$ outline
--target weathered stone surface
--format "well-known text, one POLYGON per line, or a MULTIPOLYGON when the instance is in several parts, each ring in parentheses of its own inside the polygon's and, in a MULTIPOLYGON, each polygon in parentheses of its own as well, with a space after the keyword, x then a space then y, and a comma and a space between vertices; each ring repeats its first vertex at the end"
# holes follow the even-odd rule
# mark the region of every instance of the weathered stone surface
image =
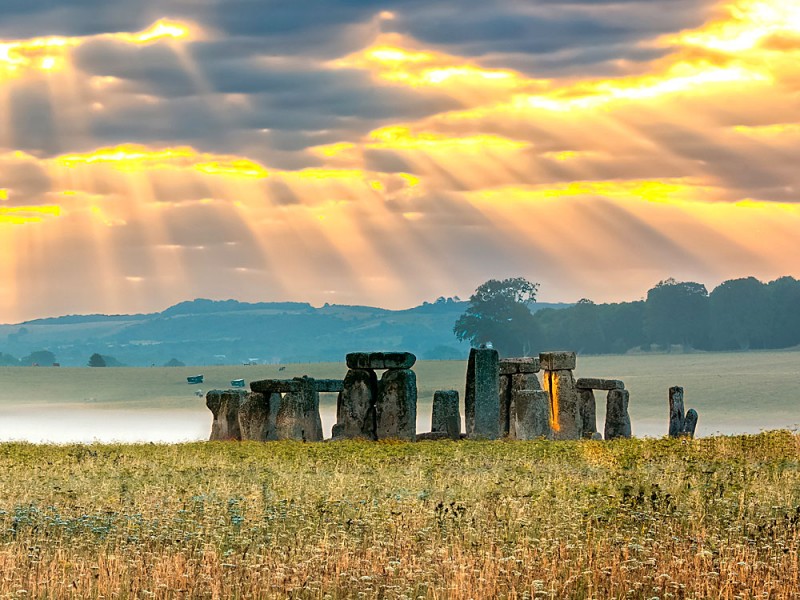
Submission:
MULTIPOLYGON (((296 378, 292 379, 272 379, 253 381, 250 385, 252 391, 265 394, 298 392, 302 389, 302 382, 304 378, 296 378)), ((317 392, 322 392, 331 393, 340 392, 343 388, 343 380, 323 379, 325 380, 315 380, 315 388, 317 392)))
POLYGON ((247 392, 243 390, 210 390, 206 396, 206 403, 213 417, 210 441, 241 440, 241 432, 238 419, 239 407, 242 400, 247 392))
POLYGON ((465 403, 465 415, 467 436, 471 438, 484 439, 496 439, 500 436, 499 384, 499 356, 497 350, 490 348, 472 348, 470 354, 467 369, 465 403))
POLYGON ((353 369, 409 369, 416 363, 416 355, 406 352, 358 352, 346 354, 346 361, 348 368, 353 369))
POLYGON ((620 380, 593 378, 578 378, 576 382, 576 387, 580 389, 608 390, 619 389, 625 389, 624 382, 620 380))
POLYGON ((546 370, 543 377, 543 389, 549 393, 550 399, 551 427, 553 431, 553 437, 557 440, 572 440, 581 438, 582 426, 580 415, 578 394, 574 378, 571 370, 546 370))
POLYGON ((319 393, 316 389, 315 380, 311 378, 306 377, 294 379, 298 383, 299 391, 287 393, 283 396, 280 408, 277 413, 276 420, 276 439, 287 439, 307 441, 319 441, 323 440, 321 419, 319 411, 319 393))
POLYGON ((376 440, 376 421, 375 404, 377 399, 378 385, 377 377, 374 371, 361 369, 350 369, 345 376, 342 390, 339 394, 337 401, 337 422, 334 437, 341 438, 363 438, 376 440))
POLYGON ((506 375, 500 374, 499 379, 499 387, 498 391, 499 399, 499 436, 504 437, 509 436, 512 428, 511 423, 514 419, 513 413, 511 408, 512 398, 512 394, 511 390, 512 384, 511 375, 506 375))
POLYGON ((281 395, 276 393, 269 396, 251 391, 245 395, 239 405, 238 418, 242 440, 263 441, 277 440, 275 426, 277 414, 280 407, 281 395))
POLYGON ((343 380, 329 379, 316 379, 315 382, 315 388, 317 392, 326 393, 335 393, 343 391, 343 380))
POLYGON ((536 373, 540 371, 540 365, 539 358, 535 357, 522 357, 518 358, 513 358, 503 359, 499 361, 500 375, 511 375, 519 373, 536 373))
POLYGON ((549 393, 543 390, 518 390, 515 395, 515 411, 514 415, 516 439, 523 440, 529 440, 541 437, 549 438, 552 434, 550 423, 550 398, 549 393))
POLYGON ((455 390, 439 390, 434 392, 432 412, 431 432, 447 432, 447 425, 448 419, 454 416, 459 420, 459 430, 460 428, 459 393, 455 390))
POLYGON ((681 434, 692 438, 694 437, 698 420, 698 413, 693 409, 689 409, 686 413, 684 421, 682 430, 681 434))
POLYGON ((612 390, 608 392, 607 398, 606 419, 604 431, 604 438, 607 440, 618 438, 630 438, 632 434, 630 417, 628 412, 629 394, 628 390, 612 390))
POLYGON ((541 390, 541 385, 535 373, 519 373, 509 376, 501 376, 501 379, 508 378, 510 382, 507 392, 507 396, 502 395, 503 386, 501 382, 501 402, 500 406, 501 414, 501 434, 507 436, 511 439, 517 439, 516 432, 516 425, 515 410, 517 394, 523 391, 537 390, 541 390), (507 410, 508 418, 508 425, 506 430, 505 428, 506 423, 503 419, 503 409, 507 410))
POLYGON ((282 380, 276 379, 268 379, 264 380, 253 381, 249 384, 252 391, 264 394, 281 393, 281 394, 295 392, 300 389, 300 385, 297 379, 282 380))
POLYGON ((553 352, 544 352, 539 355, 541 369, 550 371, 563 370, 573 370, 576 366, 576 352, 558 351, 553 352))
POLYGON ((678 437, 683 434, 684 419, 684 389, 679 386, 674 386, 669 388, 669 422, 668 433, 669 437, 678 437))
POLYGON ((578 388, 579 411, 581 426, 581 437, 590 440, 597 431, 596 424, 596 401, 593 389, 578 388))
POLYGON ((447 437, 452 440, 458 440, 462 438, 461 427, 461 418, 459 414, 452 414, 447 417, 446 422, 446 429, 447 437))
POLYGON ((600 432, 595 432, 591 437, 592 440, 597 441, 602 441, 603 439, 602 434, 598 433, 600 432))
POLYGON ((412 441, 416 441, 416 419, 417 397, 416 375, 413 371, 406 369, 390 369, 384 373, 378 384, 378 395, 376 405, 376 433, 377 439, 402 439, 412 441))

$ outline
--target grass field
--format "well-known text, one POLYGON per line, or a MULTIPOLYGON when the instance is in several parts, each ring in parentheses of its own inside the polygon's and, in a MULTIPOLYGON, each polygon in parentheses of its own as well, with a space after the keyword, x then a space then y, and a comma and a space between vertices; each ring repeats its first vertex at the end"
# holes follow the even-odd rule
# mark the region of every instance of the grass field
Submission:
POLYGON ((289 442, 63 446, 0 444, 0 598, 578 598, 661 599, 674 598, 798 598, 800 534, 800 435, 773 431, 755 436, 676 440, 630 440, 611 442, 425 442, 416 444, 348 442, 305 444, 289 442))
MULTIPOLYGON (((347 369, 341 362, 286 365, 282 371, 278 365, 168 368, 0 368, 0 440, 19 439, 39 441, 178 441, 207 439, 211 419, 202 399, 194 396, 195 387, 186 384, 186 376, 201 372, 206 376, 202 389, 228 388, 231 379, 288 378, 305 374, 322 378, 342 378, 347 369)), ((622 378, 630 392, 634 435, 660 436, 666 433, 667 391, 672 384, 685 386, 687 407, 695 407, 700 413, 698 434, 758 432, 778 428, 797 428, 800 423, 800 351, 579 357, 576 375, 622 378)), ((419 361, 415 367, 419 388, 418 431, 430 429, 430 402, 436 389, 457 389, 463 398, 466 364, 460 361, 419 361)), ((335 395, 323 395, 321 410, 326 436, 334 421, 335 395)), ((604 417, 604 403, 598 395, 598 419, 601 430, 604 417)))

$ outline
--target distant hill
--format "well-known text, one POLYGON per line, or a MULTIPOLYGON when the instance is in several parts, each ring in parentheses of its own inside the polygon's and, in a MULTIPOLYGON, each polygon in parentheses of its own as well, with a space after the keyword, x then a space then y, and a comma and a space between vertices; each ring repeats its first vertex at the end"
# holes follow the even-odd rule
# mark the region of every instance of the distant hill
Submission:
MULTIPOLYGON (((202 299, 178 303, 159 313, 128 315, 76 315, 39 319, 13 325, 0 325, 0 353, 20 357, 38 350, 50 350, 62 366, 85 366, 89 357, 96 352, 130 366, 162 365, 173 359, 190 365, 231 364, 243 363, 255 358, 258 362, 275 363, 332 361, 344 360, 345 353, 362 350, 405 350, 427 359, 453 359, 467 356, 469 345, 458 341, 453 334, 453 325, 469 304, 458 300, 441 298, 434 302, 403 310, 390 310, 368 306, 326 305, 319 308, 300 302, 248 303, 233 300, 217 301, 202 299)), ((532 309, 569 306, 565 304, 537 304, 532 309)))

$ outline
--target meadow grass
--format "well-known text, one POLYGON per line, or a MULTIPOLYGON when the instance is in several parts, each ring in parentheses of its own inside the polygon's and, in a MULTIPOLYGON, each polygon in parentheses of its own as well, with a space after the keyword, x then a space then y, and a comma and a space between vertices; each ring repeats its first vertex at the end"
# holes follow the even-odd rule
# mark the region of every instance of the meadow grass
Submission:
POLYGON ((0 444, 0 598, 642 598, 798 598, 800 532, 800 435, 785 430, 756 435, 689 440, 639 439, 604 442, 474 442, 196 443, 181 445, 89 445, 51 446, 16 443, 0 444))

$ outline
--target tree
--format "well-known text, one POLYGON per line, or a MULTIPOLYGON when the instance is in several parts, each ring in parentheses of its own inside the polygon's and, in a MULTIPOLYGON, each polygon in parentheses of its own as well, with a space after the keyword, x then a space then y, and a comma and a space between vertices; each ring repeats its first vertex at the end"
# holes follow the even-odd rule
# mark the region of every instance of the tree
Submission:
POLYGON ((106 367, 107 365, 106 361, 103 356, 98 353, 93 353, 88 362, 88 367, 106 367))
POLYGON ((645 332, 650 341, 667 346, 674 344, 679 344, 685 347, 702 347, 707 340, 709 313, 708 293, 704 285, 696 282, 679 282, 671 278, 660 282, 653 288, 648 291, 645 307, 645 318, 644 322, 645 332))
POLYGON ((21 366, 52 366, 57 362, 56 357, 52 352, 45 350, 38 350, 40 351, 35 351, 20 360, 21 366))
POLYGON ((800 297, 800 281, 790 276, 785 276, 768 283, 767 288, 770 299, 769 319, 767 325, 769 333, 768 346, 774 348, 784 348, 800 344, 800 297))
POLYGON ((465 312, 457 319, 453 330, 459 340, 469 340, 473 346, 491 342, 502 356, 512 356, 530 353, 535 335, 536 325, 528 304, 535 302, 539 284, 520 277, 501 280, 490 280, 479 286, 469 300, 469 305, 465 312))
POLYGON ((767 334, 768 316, 770 312, 770 296, 766 286, 753 277, 725 281, 712 291, 709 297, 711 313, 711 333, 714 347, 725 350, 736 349, 764 348, 767 334))

